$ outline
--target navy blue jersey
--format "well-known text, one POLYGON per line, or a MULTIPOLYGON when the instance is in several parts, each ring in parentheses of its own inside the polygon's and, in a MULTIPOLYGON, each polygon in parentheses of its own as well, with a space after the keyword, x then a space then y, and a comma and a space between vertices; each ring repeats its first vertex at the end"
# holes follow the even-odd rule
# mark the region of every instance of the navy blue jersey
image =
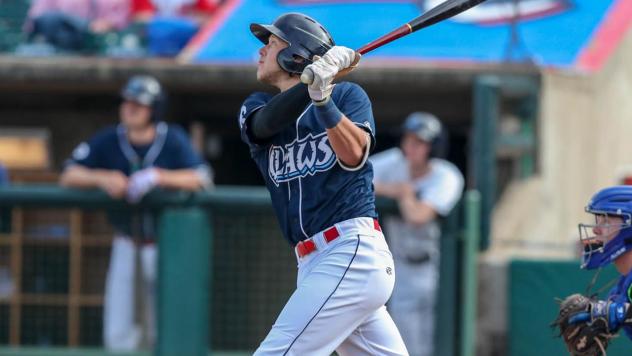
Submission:
MULTIPOLYGON (((92 169, 118 170, 128 176, 141 169, 152 167, 174 170, 181 169, 199 169, 210 175, 210 168, 193 149, 187 135, 181 127, 160 122, 156 126, 156 136, 151 144, 139 146, 133 145, 128 141, 125 127, 121 125, 108 127, 95 134, 89 141, 81 143, 73 152, 71 158, 67 161, 66 165, 77 164, 92 169)), ((141 221, 137 224, 132 223, 129 214, 122 212, 110 212, 109 217, 117 232, 147 239, 155 238, 155 222, 152 215, 144 211, 141 215, 141 221)))
MULTIPOLYGON (((630 273, 626 276, 621 276, 616 286, 610 291, 609 298, 611 300, 620 303, 632 303, 632 273, 630 273)), ((623 328, 624 332, 629 339, 632 339, 632 326, 628 325, 624 325, 623 328)))
MULTIPOLYGON (((247 129, 249 119, 254 112, 266 105, 273 96, 263 93, 254 93, 246 99, 240 111, 239 122, 242 140, 249 145, 251 154, 263 176, 272 199, 272 203, 284 235, 292 245, 338 222, 357 217, 370 217, 377 218, 372 180, 373 176, 372 167, 368 161, 359 169, 353 170, 342 166, 329 142, 325 126, 318 120, 310 103, 296 121, 296 125, 290 125, 274 136, 265 144, 260 145, 252 142, 247 129)), ((332 94, 332 99, 340 110, 348 118, 360 127, 370 133, 373 148, 375 127, 370 100, 364 91, 356 84, 345 82, 336 85, 332 94)))
POLYGON ((121 125, 108 127, 94 135, 89 141, 81 143, 73 152, 69 163, 75 163, 93 169, 101 169, 118 170, 128 176, 140 169, 151 167, 157 167, 167 169, 207 168, 207 166, 198 154, 194 151, 186 134, 181 127, 160 122, 156 126, 156 137, 151 144, 140 146, 133 145, 128 141, 125 127, 121 125))

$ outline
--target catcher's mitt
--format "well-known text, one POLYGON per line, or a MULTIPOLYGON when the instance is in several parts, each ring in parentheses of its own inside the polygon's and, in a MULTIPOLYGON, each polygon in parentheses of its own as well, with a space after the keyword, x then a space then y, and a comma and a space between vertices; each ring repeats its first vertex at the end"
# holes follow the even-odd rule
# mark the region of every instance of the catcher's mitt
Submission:
POLYGON ((560 334, 563 338, 568 350, 572 356, 606 356, 606 349, 611 338, 615 336, 610 331, 608 327, 608 321, 604 318, 596 318, 592 317, 591 310, 594 304, 592 300, 580 294, 573 294, 564 299, 560 304, 560 310, 558 316, 551 325, 559 328, 560 334))

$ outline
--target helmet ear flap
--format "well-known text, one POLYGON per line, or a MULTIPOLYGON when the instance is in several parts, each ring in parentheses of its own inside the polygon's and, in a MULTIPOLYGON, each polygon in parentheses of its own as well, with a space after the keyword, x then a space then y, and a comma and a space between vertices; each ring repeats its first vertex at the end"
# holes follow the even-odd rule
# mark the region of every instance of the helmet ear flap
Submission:
POLYGON ((296 67, 293 62, 292 57, 293 57, 290 50, 290 47, 286 47, 286 48, 280 51, 277 55, 277 62, 282 69, 287 72, 291 73, 295 73, 297 68, 296 67))
POLYGON ((295 52, 292 48, 288 47, 279 52, 277 56, 277 62, 282 69, 292 74, 301 74, 304 69, 307 65, 311 63, 311 60, 308 59, 295 52))

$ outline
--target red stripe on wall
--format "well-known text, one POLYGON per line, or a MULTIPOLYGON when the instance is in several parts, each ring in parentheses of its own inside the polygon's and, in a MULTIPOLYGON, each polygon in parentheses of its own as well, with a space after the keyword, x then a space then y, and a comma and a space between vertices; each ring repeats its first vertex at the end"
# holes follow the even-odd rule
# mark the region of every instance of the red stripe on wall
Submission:
POLYGON ((592 39, 579 55, 576 64, 578 68, 588 71, 595 71, 601 68, 602 66, 615 50, 625 35, 632 25, 632 1, 628 0, 619 0, 612 5, 601 25, 593 36, 592 39))
POLYGON ((177 60, 181 62, 190 62, 195 56, 231 15, 241 2, 241 0, 226 0, 207 24, 201 29, 198 32, 188 43, 178 56, 177 60))

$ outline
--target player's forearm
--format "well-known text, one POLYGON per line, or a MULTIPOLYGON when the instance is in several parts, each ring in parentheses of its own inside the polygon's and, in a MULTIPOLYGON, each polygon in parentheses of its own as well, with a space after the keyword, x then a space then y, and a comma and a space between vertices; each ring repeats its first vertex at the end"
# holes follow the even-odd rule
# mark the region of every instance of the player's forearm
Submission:
POLYGON ((437 217, 436 211, 428 204, 418 200, 414 197, 408 197, 400 199, 398 202, 401 214, 403 218, 407 223, 415 225, 422 225, 429 222, 433 220, 437 217))
POLYGON ((65 169, 62 173, 59 179, 59 184, 66 187, 83 188, 98 188, 103 186, 103 181, 109 178, 110 172, 109 170, 97 169, 91 169, 78 165, 74 165, 65 169))
POLYGON ((331 145, 339 160, 348 167, 355 167, 361 164, 365 157, 369 142, 368 133, 357 126, 347 118, 343 116, 339 123, 335 127, 327 129, 328 138, 331 145))
POLYGON ((208 187, 213 184, 210 180, 203 177, 200 171, 195 169, 168 170, 162 169, 157 169, 158 175, 158 186, 171 189, 179 189, 193 191, 208 187))
POLYGON ((370 142, 367 132, 358 127, 341 112, 331 97, 327 96, 324 100, 318 101, 313 101, 315 117, 325 126, 329 141, 338 159, 345 167, 352 168, 360 167, 365 161, 368 156, 370 142))
POLYGON ((396 184, 374 182, 374 190, 376 195, 381 196, 387 197, 392 199, 396 199, 398 197, 399 193, 398 185, 396 184))

